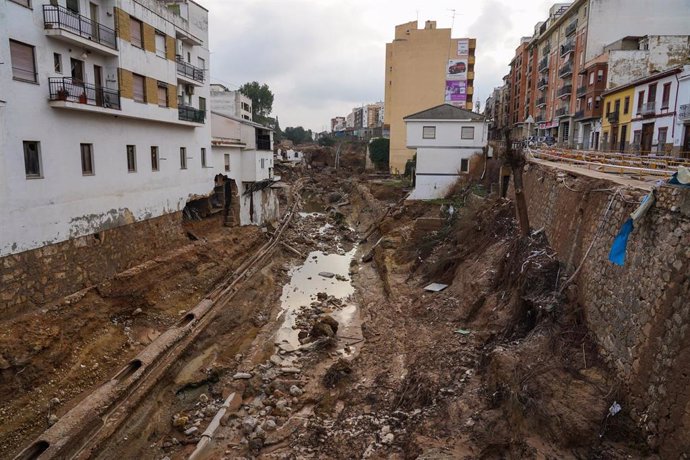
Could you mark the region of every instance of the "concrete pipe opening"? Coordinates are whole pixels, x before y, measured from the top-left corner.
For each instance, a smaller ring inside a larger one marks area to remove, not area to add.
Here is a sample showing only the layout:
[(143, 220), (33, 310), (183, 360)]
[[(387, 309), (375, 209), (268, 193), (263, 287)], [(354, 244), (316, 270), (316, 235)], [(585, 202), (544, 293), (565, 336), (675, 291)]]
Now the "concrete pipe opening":
[(41, 440), (36, 442), (26, 449), (19, 454), (14, 460), (34, 460), (40, 457), (51, 445), (46, 441)]
[(180, 319), (177, 325), (179, 327), (184, 327), (188, 325), (193, 321), (196, 319), (196, 314), (191, 312), (187, 313), (184, 317)]
[(132, 375), (142, 366), (142, 362), (138, 359), (132, 361), (116, 375), (113, 379), (119, 382), (124, 380), (128, 378)]

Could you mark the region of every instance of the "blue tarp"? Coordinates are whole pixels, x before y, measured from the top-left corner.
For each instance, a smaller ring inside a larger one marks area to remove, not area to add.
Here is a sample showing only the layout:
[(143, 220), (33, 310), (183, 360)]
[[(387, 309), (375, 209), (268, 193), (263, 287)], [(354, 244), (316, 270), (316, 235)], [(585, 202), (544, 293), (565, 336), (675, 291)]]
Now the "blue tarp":
[(624, 266), (627, 245), (629, 236), (634, 227), (632, 218), (629, 218), (623, 225), (614, 241), (609, 254), (609, 260), (613, 263), (620, 266)]

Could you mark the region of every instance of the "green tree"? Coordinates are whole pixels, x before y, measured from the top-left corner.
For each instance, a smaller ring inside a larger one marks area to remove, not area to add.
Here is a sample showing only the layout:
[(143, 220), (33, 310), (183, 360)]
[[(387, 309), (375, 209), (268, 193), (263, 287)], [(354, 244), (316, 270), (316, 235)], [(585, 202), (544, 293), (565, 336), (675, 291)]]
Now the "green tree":
[(376, 138), (371, 141), (369, 145), (369, 155), (372, 162), (373, 162), (377, 169), (388, 169), (389, 160), (390, 140), (385, 138)]
[(312, 134), (311, 130), (306, 130), (301, 126), (296, 127), (287, 127), (284, 132), (284, 137), (292, 141), (295, 145), (313, 141), (312, 140)]
[(319, 138), (319, 142), (318, 140), (319, 145), (324, 146), (334, 146), (335, 144), (335, 140), (333, 137), (329, 136), (326, 136)]
[(267, 84), (261, 84), (256, 81), (246, 83), (240, 87), (239, 91), (252, 100), (252, 110), (253, 120), (259, 123), (265, 123), (268, 117), (271, 113), (274, 100), (274, 96)]

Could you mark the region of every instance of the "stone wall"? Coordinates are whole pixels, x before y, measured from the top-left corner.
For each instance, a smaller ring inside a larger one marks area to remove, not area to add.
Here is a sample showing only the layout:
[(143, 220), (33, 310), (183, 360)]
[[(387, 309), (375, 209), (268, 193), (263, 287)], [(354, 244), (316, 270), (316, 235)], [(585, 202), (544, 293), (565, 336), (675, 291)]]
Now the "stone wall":
[[(629, 239), (625, 266), (620, 267), (609, 262), (608, 255), (611, 245), (621, 226), (647, 192), (622, 188), (616, 183), (575, 176), (532, 164), (524, 176), (532, 229), (543, 228), (551, 244), (571, 273), (580, 264), (593, 239), (598, 235), (571, 292), (582, 306), (590, 329), (605, 359), (617, 374), (623, 386), (622, 397), (629, 412), (647, 434), (649, 444), (660, 449), (663, 457), (676, 458), (682, 452), (690, 452), (690, 352), (690, 281), (687, 274), (690, 263), (690, 191), (678, 187), (664, 186), (657, 190), (657, 203), (638, 224)], [(620, 190), (612, 201), (613, 192)]]
[(181, 225), (182, 220), (181, 211), (163, 216), (46, 246), (36, 249), (0, 258), (0, 312), (7, 314), (16, 313), (23, 309), (41, 305), (94, 285), (130, 267), (153, 257), (161, 252), (180, 245), (188, 241)]

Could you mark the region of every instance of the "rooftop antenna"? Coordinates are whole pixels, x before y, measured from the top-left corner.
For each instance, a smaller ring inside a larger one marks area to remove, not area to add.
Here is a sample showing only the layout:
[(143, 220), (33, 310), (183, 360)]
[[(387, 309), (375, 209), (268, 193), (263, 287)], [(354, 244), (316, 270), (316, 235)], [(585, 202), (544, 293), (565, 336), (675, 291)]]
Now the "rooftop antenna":
[(456, 9), (450, 9), (447, 11), (451, 11), (452, 13), (451, 31), (451, 35), (452, 34), (453, 26), (454, 28), (454, 23), (456, 15)]

